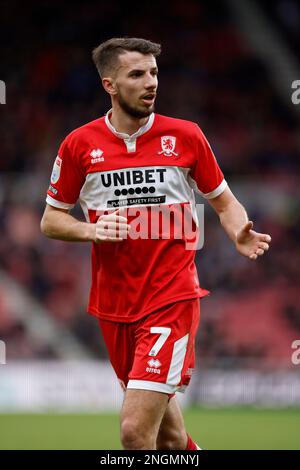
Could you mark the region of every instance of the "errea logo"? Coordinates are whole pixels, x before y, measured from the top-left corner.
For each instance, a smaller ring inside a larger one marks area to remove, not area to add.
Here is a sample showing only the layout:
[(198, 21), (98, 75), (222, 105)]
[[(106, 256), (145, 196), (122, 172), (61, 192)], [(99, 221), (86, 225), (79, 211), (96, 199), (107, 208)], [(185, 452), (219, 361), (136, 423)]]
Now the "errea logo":
[(156, 360), (152, 359), (148, 361), (148, 365), (151, 367), (155, 368), (159, 368), (161, 365), (160, 361), (157, 358)]
[(161, 372), (159, 368), (161, 365), (160, 361), (157, 359), (151, 359), (147, 362), (150, 367), (148, 367), (146, 368), (146, 372), (157, 373), (155, 374), (160, 374)]
[(93, 164), (104, 161), (104, 157), (102, 157), (103, 153), (104, 152), (100, 149), (93, 149), (90, 153), (91, 159), (91, 163)]

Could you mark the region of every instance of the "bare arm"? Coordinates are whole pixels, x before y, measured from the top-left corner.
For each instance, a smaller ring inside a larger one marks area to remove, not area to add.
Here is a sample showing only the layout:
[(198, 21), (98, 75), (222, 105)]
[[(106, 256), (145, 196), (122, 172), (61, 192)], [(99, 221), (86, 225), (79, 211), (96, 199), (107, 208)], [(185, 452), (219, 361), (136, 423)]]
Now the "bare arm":
[(104, 241), (119, 242), (126, 238), (129, 227), (126, 218), (117, 214), (117, 211), (108, 215), (101, 216), (96, 224), (88, 223), (79, 221), (67, 212), (69, 210), (59, 209), (47, 204), (41, 221), (41, 230), (43, 234), (50, 238), (66, 241), (79, 242), (92, 242), (99, 243)]
[(253, 230), (253, 222), (249, 221), (246, 211), (244, 208), (235, 197), (228, 187), (224, 192), (215, 198), (209, 200), (209, 202), (219, 216), (221, 224), (229, 237), (234, 243), (238, 252), (243, 255), (253, 260), (262, 255), (269, 249), (269, 243), (272, 241), (270, 235), (258, 233)]

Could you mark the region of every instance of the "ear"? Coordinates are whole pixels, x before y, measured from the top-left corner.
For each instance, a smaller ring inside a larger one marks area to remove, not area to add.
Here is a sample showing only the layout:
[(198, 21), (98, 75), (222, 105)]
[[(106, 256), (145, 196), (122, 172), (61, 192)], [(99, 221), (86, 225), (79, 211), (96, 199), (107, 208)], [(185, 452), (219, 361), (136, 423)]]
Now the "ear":
[(102, 84), (106, 92), (111, 95), (116, 95), (117, 93), (116, 89), (115, 82), (111, 77), (106, 77), (102, 79)]

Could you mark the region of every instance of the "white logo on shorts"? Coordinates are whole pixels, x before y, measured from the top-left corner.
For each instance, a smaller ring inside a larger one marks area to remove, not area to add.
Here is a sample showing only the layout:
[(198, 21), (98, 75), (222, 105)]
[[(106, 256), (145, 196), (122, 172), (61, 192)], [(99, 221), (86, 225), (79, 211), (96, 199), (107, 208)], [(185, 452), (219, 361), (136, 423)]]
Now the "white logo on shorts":
[(153, 360), (155, 359), (152, 359), (148, 361), (148, 365), (153, 368), (157, 368), (158, 369), (161, 365), (160, 361), (157, 359)]
[(157, 373), (155, 374), (160, 374), (161, 371), (160, 371), (159, 367), (162, 365), (158, 359), (151, 359), (147, 362), (150, 367), (148, 367), (146, 368), (146, 372)]

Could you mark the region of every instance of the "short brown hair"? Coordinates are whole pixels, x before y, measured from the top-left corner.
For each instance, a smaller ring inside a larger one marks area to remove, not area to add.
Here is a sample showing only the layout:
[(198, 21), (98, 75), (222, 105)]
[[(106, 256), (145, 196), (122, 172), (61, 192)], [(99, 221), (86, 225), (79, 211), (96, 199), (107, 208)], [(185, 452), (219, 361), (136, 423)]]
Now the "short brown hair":
[(93, 50), (92, 54), (93, 60), (102, 79), (107, 74), (111, 72), (113, 67), (116, 67), (119, 55), (123, 54), (126, 51), (136, 51), (145, 54), (151, 54), (155, 57), (159, 56), (161, 52), (161, 45), (142, 38), (112, 38), (100, 44), (98, 47)]

